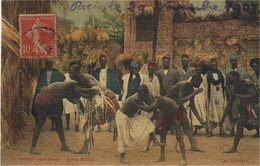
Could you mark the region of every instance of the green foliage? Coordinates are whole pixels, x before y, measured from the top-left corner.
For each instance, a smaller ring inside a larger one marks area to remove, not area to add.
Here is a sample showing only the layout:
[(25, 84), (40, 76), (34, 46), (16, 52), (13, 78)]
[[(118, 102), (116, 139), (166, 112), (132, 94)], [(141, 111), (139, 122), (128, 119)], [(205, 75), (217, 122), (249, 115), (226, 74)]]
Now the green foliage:
[(108, 33), (111, 40), (117, 43), (122, 44), (124, 43), (124, 25), (123, 20), (124, 19), (120, 18), (120, 13), (119, 11), (111, 10), (106, 10), (103, 12), (103, 16), (97, 16), (93, 15), (89, 17), (89, 18), (85, 23), (85, 25), (90, 24), (94, 25), (97, 28), (101, 28), (105, 29)]

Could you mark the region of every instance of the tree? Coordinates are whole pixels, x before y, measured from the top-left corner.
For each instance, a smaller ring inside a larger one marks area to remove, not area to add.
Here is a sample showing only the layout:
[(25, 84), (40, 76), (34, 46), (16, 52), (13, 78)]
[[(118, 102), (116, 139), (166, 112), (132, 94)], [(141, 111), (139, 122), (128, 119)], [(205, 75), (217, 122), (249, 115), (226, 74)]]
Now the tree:
[(85, 23), (85, 25), (89, 24), (93, 25), (97, 28), (102, 28), (106, 30), (108, 32), (110, 39), (111, 40), (122, 45), (123, 45), (124, 41), (124, 25), (123, 20), (120, 16), (121, 14), (121, 10), (105, 10), (102, 17), (99, 16), (99, 17), (92, 15)]

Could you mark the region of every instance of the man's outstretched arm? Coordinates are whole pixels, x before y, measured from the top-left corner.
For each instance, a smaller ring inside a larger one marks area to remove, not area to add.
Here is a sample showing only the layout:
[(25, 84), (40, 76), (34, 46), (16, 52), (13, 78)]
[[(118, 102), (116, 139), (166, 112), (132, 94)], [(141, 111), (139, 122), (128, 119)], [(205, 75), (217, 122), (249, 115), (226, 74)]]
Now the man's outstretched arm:
[(204, 90), (201, 88), (194, 90), (191, 94), (187, 96), (180, 99), (178, 104), (180, 105), (185, 103), (186, 102), (190, 100), (196, 95), (199, 93), (200, 93)]
[(79, 86), (77, 86), (76, 91), (76, 92), (84, 98), (91, 98), (100, 93), (99, 89), (93, 88), (83, 88)]

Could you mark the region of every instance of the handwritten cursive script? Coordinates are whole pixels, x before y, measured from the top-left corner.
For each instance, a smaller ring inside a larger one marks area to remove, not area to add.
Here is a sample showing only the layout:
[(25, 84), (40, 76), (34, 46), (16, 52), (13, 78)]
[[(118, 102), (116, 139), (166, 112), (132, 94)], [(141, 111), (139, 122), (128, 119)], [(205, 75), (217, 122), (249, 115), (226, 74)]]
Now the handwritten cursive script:
[[(173, 2), (175, 1), (173, 0), (169, 0), (171, 1), (168, 1), (164, 4), (163, 5), (161, 1), (159, 4), (159, 10), (164, 9), (162, 8), (167, 8), (165, 9), (169, 11), (171, 10), (175, 11), (182, 10), (188, 10), (191, 6), (192, 8), (191, 4), (190, 6), (181, 5), (177, 6), (174, 6), (170, 4)], [(193, 7), (197, 12), (198, 11), (203, 10), (207, 10), (209, 9), (217, 11), (218, 9), (217, 10), (217, 5), (213, 4), (214, 5), (210, 4), (209, 0), (204, 0), (201, 6), (202, 7)], [(130, 12), (134, 12), (136, 7), (138, 11), (144, 11), (145, 7), (145, 5), (136, 5), (136, 3), (132, 1), (129, 3), (129, 7), (126, 9), (130, 11)]]
[(70, 7), (70, 11), (85, 10), (98, 10), (102, 12), (103, 12), (108, 9), (113, 10), (120, 10), (120, 4), (116, 1), (118, 0), (111, 0), (110, 4), (108, 5), (104, 5), (98, 2), (92, 3), (83, 4), (83, 2), (81, 1), (75, 1)]

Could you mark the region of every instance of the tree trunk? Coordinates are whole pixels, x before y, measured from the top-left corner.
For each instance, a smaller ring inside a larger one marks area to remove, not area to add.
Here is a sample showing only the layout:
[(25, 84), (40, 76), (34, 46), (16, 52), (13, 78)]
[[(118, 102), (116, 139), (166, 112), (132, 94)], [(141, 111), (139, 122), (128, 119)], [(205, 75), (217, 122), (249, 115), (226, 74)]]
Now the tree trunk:
[(157, 60), (156, 59), (156, 54), (157, 40), (158, 24), (159, 14), (159, 10), (158, 6), (159, 4), (159, 0), (154, 0), (154, 12), (153, 16), (154, 14), (153, 19), (153, 41), (152, 48), (153, 52), (152, 53), (153, 57), (153, 61)]

